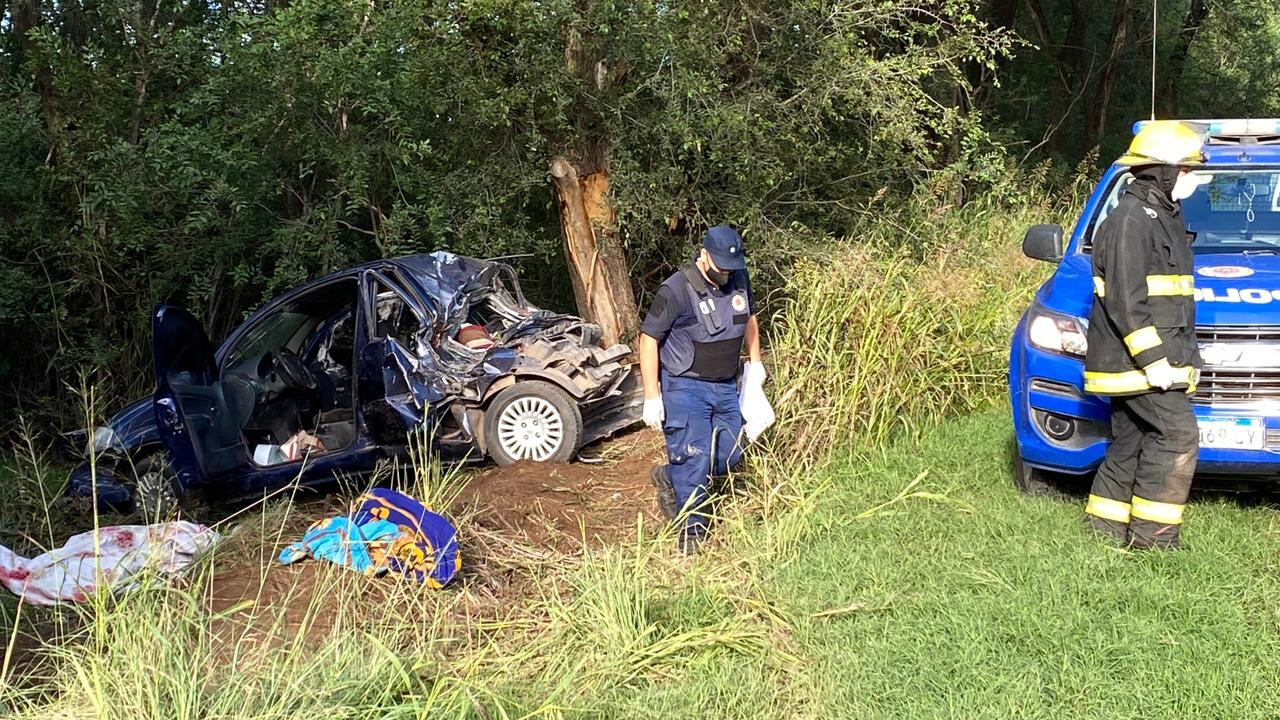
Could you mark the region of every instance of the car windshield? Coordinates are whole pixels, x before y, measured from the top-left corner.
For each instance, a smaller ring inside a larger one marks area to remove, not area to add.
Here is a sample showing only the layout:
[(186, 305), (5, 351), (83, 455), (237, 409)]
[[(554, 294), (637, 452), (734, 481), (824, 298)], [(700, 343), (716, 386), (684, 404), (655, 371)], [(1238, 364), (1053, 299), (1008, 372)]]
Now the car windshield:
[(303, 326), (316, 323), (316, 319), (312, 314), (289, 308), (285, 308), (267, 317), (257, 326), (249, 331), (228, 356), (223, 367), (234, 367), (246, 359), (252, 358), (269, 351), (274, 352), (289, 346), (290, 341), (298, 337)]
[[(1180, 202), (1188, 231), (1193, 235), (1192, 249), (1197, 253), (1280, 253), (1280, 169), (1233, 169), (1209, 168), (1192, 172), (1200, 183), (1192, 195)], [(1091, 228), (1086, 249), (1092, 244), (1092, 233), (1116, 206), (1132, 179), (1132, 175), (1124, 174), (1114, 183)]]

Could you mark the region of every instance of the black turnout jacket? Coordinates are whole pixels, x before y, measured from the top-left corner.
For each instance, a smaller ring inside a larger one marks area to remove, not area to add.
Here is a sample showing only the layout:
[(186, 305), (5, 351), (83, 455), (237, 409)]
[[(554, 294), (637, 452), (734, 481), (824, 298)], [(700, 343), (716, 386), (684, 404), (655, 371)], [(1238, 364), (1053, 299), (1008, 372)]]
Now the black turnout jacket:
[(1176, 370), (1178, 379), (1173, 388), (1193, 392), (1200, 362), (1195, 336), (1195, 306), (1192, 250), (1179, 207), (1149, 179), (1136, 178), (1095, 233), (1092, 251), (1092, 270), (1095, 298), (1089, 321), (1085, 379), (1085, 392), (1100, 395), (1133, 395), (1154, 391), (1147, 380), (1143, 369), (1164, 359)]

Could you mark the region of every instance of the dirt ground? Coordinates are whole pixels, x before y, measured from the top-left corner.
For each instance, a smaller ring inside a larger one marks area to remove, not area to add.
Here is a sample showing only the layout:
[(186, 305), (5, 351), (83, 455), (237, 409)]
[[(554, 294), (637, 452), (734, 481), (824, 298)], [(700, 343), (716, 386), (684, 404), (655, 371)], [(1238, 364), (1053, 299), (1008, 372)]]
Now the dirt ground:
[[(663, 457), (662, 439), (656, 432), (641, 430), (584, 449), (581, 460), (568, 464), (545, 464), (525, 461), (507, 467), (485, 466), (470, 472), (471, 475), (448, 513), (458, 525), (463, 567), (460, 577), (440, 595), (440, 602), (450, 603), (455, 613), (474, 620), (477, 617), (498, 617), (533, 591), (536, 573), (530, 569), (540, 563), (581, 552), (584, 544), (590, 546), (613, 543), (634, 535), (641, 520), (649, 528), (660, 522), (648, 470)], [(273, 644), (302, 632), (309, 639), (324, 639), (332, 630), (339, 612), (336, 603), (315, 599), (312, 589), (326, 581), (327, 568), (314, 562), (280, 566), (273, 561), (282, 546), (297, 539), (311, 523), (346, 511), (346, 498), (335, 493), (302, 503), (284, 521), (276, 543), (251, 548), (247, 541), (261, 541), (260, 532), (243, 532), (244, 540), (233, 539), (219, 551), (226, 560), (206, 591), (208, 607), (220, 619), (215, 621), (214, 634), (240, 642), (259, 635), (260, 618), (271, 617), (271, 626), (283, 626)], [(361, 578), (361, 593), (366, 601), (392, 596), (396, 580), (390, 577), (365, 583)], [(280, 627), (262, 628), (261, 631), (279, 633)]]
[(570, 553), (584, 541), (591, 545), (613, 541), (635, 532), (638, 517), (643, 516), (646, 524), (657, 520), (657, 510), (649, 470), (662, 459), (662, 441), (657, 433), (645, 430), (587, 449), (583, 455), (594, 460), (562, 464), (546, 464), (524, 461), (505, 467), (491, 467), (474, 476), (460, 495), (458, 504), (464, 515), (473, 515), (473, 521), (483, 528), (525, 538), (537, 545), (548, 545)]
[[(585, 448), (581, 460), (566, 464), (519, 463), (505, 468), (489, 465), (466, 471), (471, 474), (448, 515), (457, 521), (464, 562), (461, 576), (445, 591), (428, 591), (466, 618), (497, 617), (534, 590), (537, 564), (580, 553), (587, 546), (613, 543), (635, 535), (638, 521), (650, 528), (660, 521), (648, 470), (663, 457), (661, 436), (651, 430), (640, 430)], [(314, 521), (346, 512), (349, 498), (335, 492), (298, 503), (274, 528), (253, 527), (247, 513), (244, 528), (230, 533), (219, 550), (217, 571), (203, 593), (208, 610), (214, 615), (214, 634), (241, 645), (257, 636), (272, 635), (271, 646), (300, 633), (317, 641), (330, 633), (339, 614), (337, 605), (313, 590), (332, 577), (330, 569), (314, 561), (281, 567), (274, 560), (282, 546), (298, 539)], [(368, 581), (351, 574), (365, 601), (394, 594), (395, 578)], [(23, 632), (16, 643), (11, 672), (31, 661), (40, 640)]]

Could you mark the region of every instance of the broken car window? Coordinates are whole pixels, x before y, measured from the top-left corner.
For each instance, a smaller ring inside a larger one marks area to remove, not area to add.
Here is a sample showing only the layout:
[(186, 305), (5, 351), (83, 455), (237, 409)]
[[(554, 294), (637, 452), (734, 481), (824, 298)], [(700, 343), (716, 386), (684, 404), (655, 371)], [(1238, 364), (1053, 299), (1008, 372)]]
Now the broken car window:
[(387, 338), (396, 340), (405, 349), (416, 352), (418, 335), (422, 328), (422, 324), (410, 305), (396, 292), (379, 283), (377, 287), (374, 336), (378, 338)]

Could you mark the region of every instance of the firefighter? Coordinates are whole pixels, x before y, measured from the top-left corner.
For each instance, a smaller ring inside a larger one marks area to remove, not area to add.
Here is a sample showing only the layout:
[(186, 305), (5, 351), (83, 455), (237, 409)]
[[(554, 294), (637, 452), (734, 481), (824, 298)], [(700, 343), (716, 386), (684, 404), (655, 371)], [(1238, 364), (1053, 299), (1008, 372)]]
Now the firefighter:
[(707, 532), (708, 483), (711, 477), (724, 475), (740, 461), (743, 418), (739, 408), (737, 380), (744, 347), (749, 358), (745, 371), (749, 381), (763, 382), (764, 373), (755, 304), (745, 264), (742, 239), (734, 229), (721, 225), (708, 229), (698, 255), (662, 283), (642, 324), (639, 344), (640, 364), (645, 396), (643, 412), (645, 424), (664, 433), (668, 463), (655, 467), (651, 473), (663, 514), (677, 523), (679, 548), (687, 554), (695, 551)]
[(1092, 269), (1095, 297), (1089, 323), (1084, 391), (1111, 398), (1112, 442), (1095, 478), (1086, 507), (1086, 519), (1095, 530), (1134, 548), (1176, 548), (1197, 458), (1199, 433), (1189, 398), (1199, 377), (1199, 356), (1194, 332), (1193, 257), (1179, 202), (1193, 193), (1198, 183), (1189, 169), (1204, 162), (1202, 136), (1184, 122), (1160, 121), (1142, 126), (1119, 163), (1130, 167), (1133, 180), (1096, 232), (1092, 250)]

